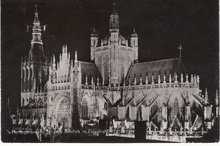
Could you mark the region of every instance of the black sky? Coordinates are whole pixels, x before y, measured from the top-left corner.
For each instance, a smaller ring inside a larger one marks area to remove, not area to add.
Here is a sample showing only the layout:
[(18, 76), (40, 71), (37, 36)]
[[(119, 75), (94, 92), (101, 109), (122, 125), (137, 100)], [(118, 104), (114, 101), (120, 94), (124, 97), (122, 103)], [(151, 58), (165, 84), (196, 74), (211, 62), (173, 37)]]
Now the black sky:
[[(139, 0), (116, 0), (116, 8), (119, 12), (120, 24), (120, 30), (121, 34), (128, 38), (134, 26), (139, 36), (139, 62), (160, 59), (178, 57), (178, 47), (181, 42), (183, 48), (183, 60), (186, 68), (189, 73), (199, 74), (201, 79), (201, 90), (207, 88), (212, 99), (215, 97), (215, 91), (218, 87), (218, 4), (218, 0)], [(6, 107), (7, 99), (9, 96), (12, 110), (16, 110), (16, 106), (20, 102), (20, 62), (21, 56), (27, 55), (30, 47), (31, 32), (26, 33), (26, 25), (31, 25), (34, 17), (34, 4), (38, 3), (39, 18), (42, 24), (47, 24), (47, 31), (43, 33), (44, 48), (47, 53), (58, 55), (61, 51), (61, 46), (67, 43), (68, 49), (73, 54), (77, 49), (79, 60), (89, 61), (90, 55), (89, 45), (90, 41), (89, 36), (93, 27), (96, 28), (101, 37), (108, 33), (109, 20), (109, 16), (112, 9), (113, 0), (21, 0), (2, 0), (1, 26), (2, 34), (1, 38), (2, 44), (2, 50), (1, 55), (2, 63), (2, 108)]]

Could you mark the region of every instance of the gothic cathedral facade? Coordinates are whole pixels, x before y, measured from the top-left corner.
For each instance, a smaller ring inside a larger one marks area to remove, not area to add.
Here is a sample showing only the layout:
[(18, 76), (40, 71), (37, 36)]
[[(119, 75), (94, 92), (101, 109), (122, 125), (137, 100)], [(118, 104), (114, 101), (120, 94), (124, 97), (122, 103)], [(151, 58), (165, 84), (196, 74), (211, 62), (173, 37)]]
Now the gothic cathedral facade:
[[(63, 45), (62, 52), (57, 59), (54, 55), (50, 57), (45, 56), (41, 36), (44, 29), (38, 18), (38, 13), (36, 10), (33, 24), (31, 46), (28, 57), (23, 58), (21, 62), (21, 102), (20, 108), (21, 118), (32, 123), (38, 118), (41, 122), (41, 126), (56, 126), (63, 123), (66, 128), (73, 129), (80, 129), (90, 121), (97, 121), (101, 119), (106, 119), (110, 120), (109, 128), (112, 130), (123, 127), (130, 129), (134, 129), (134, 121), (146, 121), (147, 128), (159, 130), (162, 132), (168, 129), (172, 131), (177, 130), (181, 131), (183, 130), (191, 132), (194, 130), (211, 128), (213, 124), (213, 119), (219, 115), (218, 93), (216, 97), (215, 105), (210, 105), (207, 91), (202, 95), (199, 87), (200, 79), (198, 75), (188, 75), (186, 70), (183, 64), (181, 56), (175, 58), (159, 60), (148, 62), (138, 62), (138, 35), (134, 29), (129, 39), (125, 39), (120, 33), (119, 20), (119, 15), (115, 9), (110, 13), (109, 30), (108, 35), (101, 39), (94, 28), (90, 37), (90, 56), (91, 62), (78, 61), (77, 56), (77, 52), (72, 60), (67, 45)], [(213, 108), (216, 108), (215, 112), (213, 115)], [(179, 49), (183, 49), (180, 45)]]

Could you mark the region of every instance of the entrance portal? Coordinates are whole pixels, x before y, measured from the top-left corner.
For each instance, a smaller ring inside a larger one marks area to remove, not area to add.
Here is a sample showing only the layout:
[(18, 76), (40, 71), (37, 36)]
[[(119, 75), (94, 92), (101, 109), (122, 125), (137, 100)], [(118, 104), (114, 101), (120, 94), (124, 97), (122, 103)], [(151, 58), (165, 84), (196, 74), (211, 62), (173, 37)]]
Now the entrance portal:
[(57, 105), (56, 112), (57, 110), (56, 115), (56, 119), (59, 127), (60, 126), (64, 126), (66, 128), (70, 128), (71, 124), (70, 121), (71, 121), (70, 117), (71, 119), (71, 108), (69, 99), (66, 97), (62, 97), (58, 103)]

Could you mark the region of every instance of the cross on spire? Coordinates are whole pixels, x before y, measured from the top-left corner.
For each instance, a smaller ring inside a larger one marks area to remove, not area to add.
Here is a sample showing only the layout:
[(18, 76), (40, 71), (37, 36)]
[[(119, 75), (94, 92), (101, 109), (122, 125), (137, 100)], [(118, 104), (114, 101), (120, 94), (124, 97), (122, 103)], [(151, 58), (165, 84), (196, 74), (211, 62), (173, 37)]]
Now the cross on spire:
[(74, 62), (76, 63), (78, 61), (77, 56), (77, 51), (75, 51), (75, 58)]
[(117, 11), (116, 10), (116, 3), (113, 3), (113, 12)]
[(133, 33), (136, 33), (135, 27), (133, 27)]
[(37, 21), (38, 17), (38, 6), (39, 5), (35, 4), (35, 18)]
[(37, 12), (37, 9), (38, 5), (36, 3), (35, 5), (35, 12)]
[(178, 48), (179, 50), (179, 58), (183, 57), (182, 56), (182, 50), (183, 48), (181, 44), (180, 44)]

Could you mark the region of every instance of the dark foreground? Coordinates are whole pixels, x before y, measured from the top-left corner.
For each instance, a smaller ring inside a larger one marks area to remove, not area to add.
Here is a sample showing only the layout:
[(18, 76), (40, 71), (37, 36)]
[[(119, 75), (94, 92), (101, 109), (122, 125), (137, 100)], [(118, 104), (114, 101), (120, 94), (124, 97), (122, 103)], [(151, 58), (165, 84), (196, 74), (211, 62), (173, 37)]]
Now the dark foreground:
[[(42, 137), (42, 141), (41, 143), (63, 143), (162, 143), (160, 142), (164, 143), (163, 141), (149, 140), (141, 139), (127, 138), (112, 136), (80, 136), (69, 134), (65, 134), (63, 135), (59, 135), (52, 137)], [(22, 143), (27, 143), (25, 142), (32, 143), (38, 143), (39, 141), (36, 135), (30, 134), (23, 135), (21, 134), (18, 134), (14, 135), (8, 135), (7, 141), (4, 142), (12, 142), (17, 143), (15, 142)]]
[[(166, 141), (162, 141), (150, 140), (142, 139), (128, 138), (112, 136), (80, 136), (69, 134), (63, 134), (61, 135), (57, 135), (53, 137), (49, 136), (45, 137), (42, 137), (42, 139), (41, 143), (169, 143)], [(38, 143), (40, 142), (35, 134), (17, 134), (15, 135), (11, 134), (6, 136), (8, 137), (2, 142), (17, 143)], [(198, 139), (192, 138), (187, 138), (187, 142), (217, 142), (220, 140), (215, 136), (212, 135), (214, 134), (208, 134), (210, 135), (206, 135), (202, 138), (196, 138)]]
[[(97, 136), (79, 135), (71, 133), (66, 133), (64, 134), (54, 134), (53, 138), (51, 135), (42, 136), (42, 140), (41, 142), (46, 143), (54, 142), (57, 143), (167, 143), (163, 141), (150, 140), (142, 139), (127, 138), (112, 136)], [(1, 136), (3, 142), (11, 142), (9, 143), (16, 142), (23, 143), (27, 142), (32, 143), (36, 143), (40, 142), (38, 139), (36, 135), (37, 134), (5, 134)], [(219, 126), (219, 121), (217, 121), (211, 130), (201, 138), (196, 138), (198, 139), (192, 138), (187, 138), (186, 141), (189, 142), (204, 142), (208, 143), (219, 142), (219, 135), (220, 131)]]

